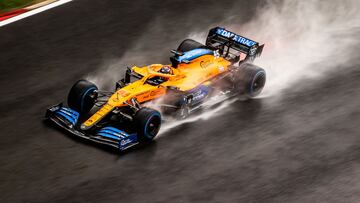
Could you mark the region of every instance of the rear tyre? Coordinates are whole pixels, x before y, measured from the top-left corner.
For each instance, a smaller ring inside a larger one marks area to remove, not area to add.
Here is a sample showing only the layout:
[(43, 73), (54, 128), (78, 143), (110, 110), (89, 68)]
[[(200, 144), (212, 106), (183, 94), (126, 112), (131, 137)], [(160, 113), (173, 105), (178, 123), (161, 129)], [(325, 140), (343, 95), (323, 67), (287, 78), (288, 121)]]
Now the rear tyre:
[(194, 49), (201, 48), (206, 48), (206, 46), (201, 43), (191, 39), (185, 39), (179, 46), (177, 49), (177, 51), (181, 52), (185, 52), (190, 51)]
[(247, 64), (242, 64), (240, 67), (239, 73), (240, 81), (238, 84), (238, 91), (242, 94), (246, 95), (248, 98), (252, 98), (257, 96), (260, 94), (264, 87), (266, 82), (266, 73), (264, 69), (257, 66), (253, 64), (245, 63)]
[(96, 94), (93, 92), (98, 90), (98, 89), (96, 85), (86, 80), (78, 80), (72, 87), (68, 95), (68, 99), (67, 101), (70, 108), (80, 113), (81, 113), (85, 114), (89, 112), (94, 105), (96, 101)]
[(134, 117), (134, 121), (138, 135), (138, 138), (140, 142), (151, 142), (158, 133), (160, 129), (161, 125), (161, 114), (156, 110), (149, 108), (144, 107), (137, 111)]

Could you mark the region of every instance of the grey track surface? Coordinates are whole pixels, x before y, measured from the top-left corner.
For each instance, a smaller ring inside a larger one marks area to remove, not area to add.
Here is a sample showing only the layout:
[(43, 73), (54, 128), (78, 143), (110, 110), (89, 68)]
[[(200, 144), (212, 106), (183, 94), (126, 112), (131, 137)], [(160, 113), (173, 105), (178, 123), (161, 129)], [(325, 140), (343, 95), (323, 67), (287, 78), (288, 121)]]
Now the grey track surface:
[(246, 22), (257, 7), (262, 5), (256, 1), (242, 1), (234, 4), (229, 1), (142, 1), (78, 0), (54, 9), (0, 28), (0, 93), (0, 202), (113, 202), (315, 202), (359, 202), (360, 198), (360, 109), (360, 74), (359, 63), (353, 64), (345, 71), (335, 73), (320, 81), (310, 83), (306, 87), (288, 91), (285, 97), (275, 106), (267, 105), (266, 98), (247, 102), (235, 102), (226, 116), (215, 117), (208, 120), (185, 124), (166, 132), (152, 145), (120, 155), (111, 150), (83, 142), (43, 123), (42, 117), (47, 106), (63, 100), (73, 82), (89, 73), (98, 71), (105, 61), (122, 56), (141, 39), (144, 48), (155, 51), (139, 63), (167, 62), (168, 50), (174, 47), (193, 30), (198, 31), (206, 29), (221, 21), (229, 8), (239, 6), (239, 22)]

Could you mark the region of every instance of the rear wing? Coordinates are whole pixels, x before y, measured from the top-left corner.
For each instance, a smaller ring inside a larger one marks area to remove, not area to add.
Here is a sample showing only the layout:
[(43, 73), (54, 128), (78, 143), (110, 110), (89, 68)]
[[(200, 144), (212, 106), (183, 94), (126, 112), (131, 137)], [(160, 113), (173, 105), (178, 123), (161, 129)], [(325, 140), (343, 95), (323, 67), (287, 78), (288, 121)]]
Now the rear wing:
[(257, 57), (261, 55), (264, 45), (259, 45), (259, 43), (252, 40), (244, 37), (220, 27), (216, 27), (210, 30), (206, 42), (206, 46), (219, 50), (220, 54), (224, 57), (229, 57), (229, 54), (231, 54), (231, 48), (239, 52), (246, 54), (245, 60), (253, 61)]

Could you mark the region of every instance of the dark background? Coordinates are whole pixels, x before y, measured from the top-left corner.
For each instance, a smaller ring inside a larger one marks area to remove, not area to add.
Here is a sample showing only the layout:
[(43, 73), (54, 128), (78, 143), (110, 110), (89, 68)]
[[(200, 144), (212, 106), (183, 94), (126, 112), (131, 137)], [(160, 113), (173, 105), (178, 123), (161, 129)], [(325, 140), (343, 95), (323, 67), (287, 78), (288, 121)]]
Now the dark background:
[[(127, 50), (138, 51), (141, 60), (131, 62), (140, 65), (148, 63), (167, 63), (170, 49), (174, 48), (193, 31), (204, 31), (222, 21), (232, 14), (238, 16), (237, 23), (246, 23), (258, 7), (264, 6), (262, 1), (200, 1), (148, 1), (144, 0), (122, 1), (103, 0), (99, 1), (77, 0), (61, 6), (0, 28), (0, 173), (0, 201), (5, 202), (17, 202), (21, 201), (36, 202), (68, 201), (111, 202), (257, 202), (358, 202), (360, 198), (360, 133), (359, 129), (360, 113), (360, 59), (349, 64), (348, 68), (333, 72), (325, 77), (302, 88), (288, 89), (283, 99), (276, 105), (267, 105), (268, 98), (232, 103), (226, 114), (178, 126), (163, 133), (152, 145), (123, 154), (84, 142), (46, 125), (42, 120), (46, 108), (65, 99), (68, 90), (77, 79), (87, 77), (91, 73), (101, 73), (108, 62), (128, 56)], [(117, 77), (123, 75), (120, 71), (111, 73)], [(233, 6), (238, 6), (238, 12), (233, 11)]]

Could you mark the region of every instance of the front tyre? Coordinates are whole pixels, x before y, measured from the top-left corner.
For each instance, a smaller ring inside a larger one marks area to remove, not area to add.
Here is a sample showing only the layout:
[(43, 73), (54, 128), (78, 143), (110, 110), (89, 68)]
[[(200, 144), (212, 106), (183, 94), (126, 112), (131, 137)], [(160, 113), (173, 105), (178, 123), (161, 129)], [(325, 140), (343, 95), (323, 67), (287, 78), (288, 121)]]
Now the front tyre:
[(138, 136), (140, 142), (148, 142), (152, 141), (159, 131), (161, 126), (161, 114), (156, 110), (149, 108), (144, 107), (137, 111), (134, 117), (134, 121)]
[(70, 108), (80, 113), (85, 114), (89, 112), (94, 105), (96, 101), (96, 94), (93, 93), (98, 90), (97, 86), (94, 84), (86, 80), (78, 80), (72, 87), (68, 95), (68, 99), (67, 101)]
[(253, 98), (259, 95), (263, 89), (265, 85), (266, 81), (266, 73), (264, 69), (257, 66), (253, 64), (247, 63), (246, 64), (242, 64), (240, 67), (239, 73), (240, 81), (238, 84), (238, 91), (240, 91), (240, 93), (245, 95), (249, 98)]

